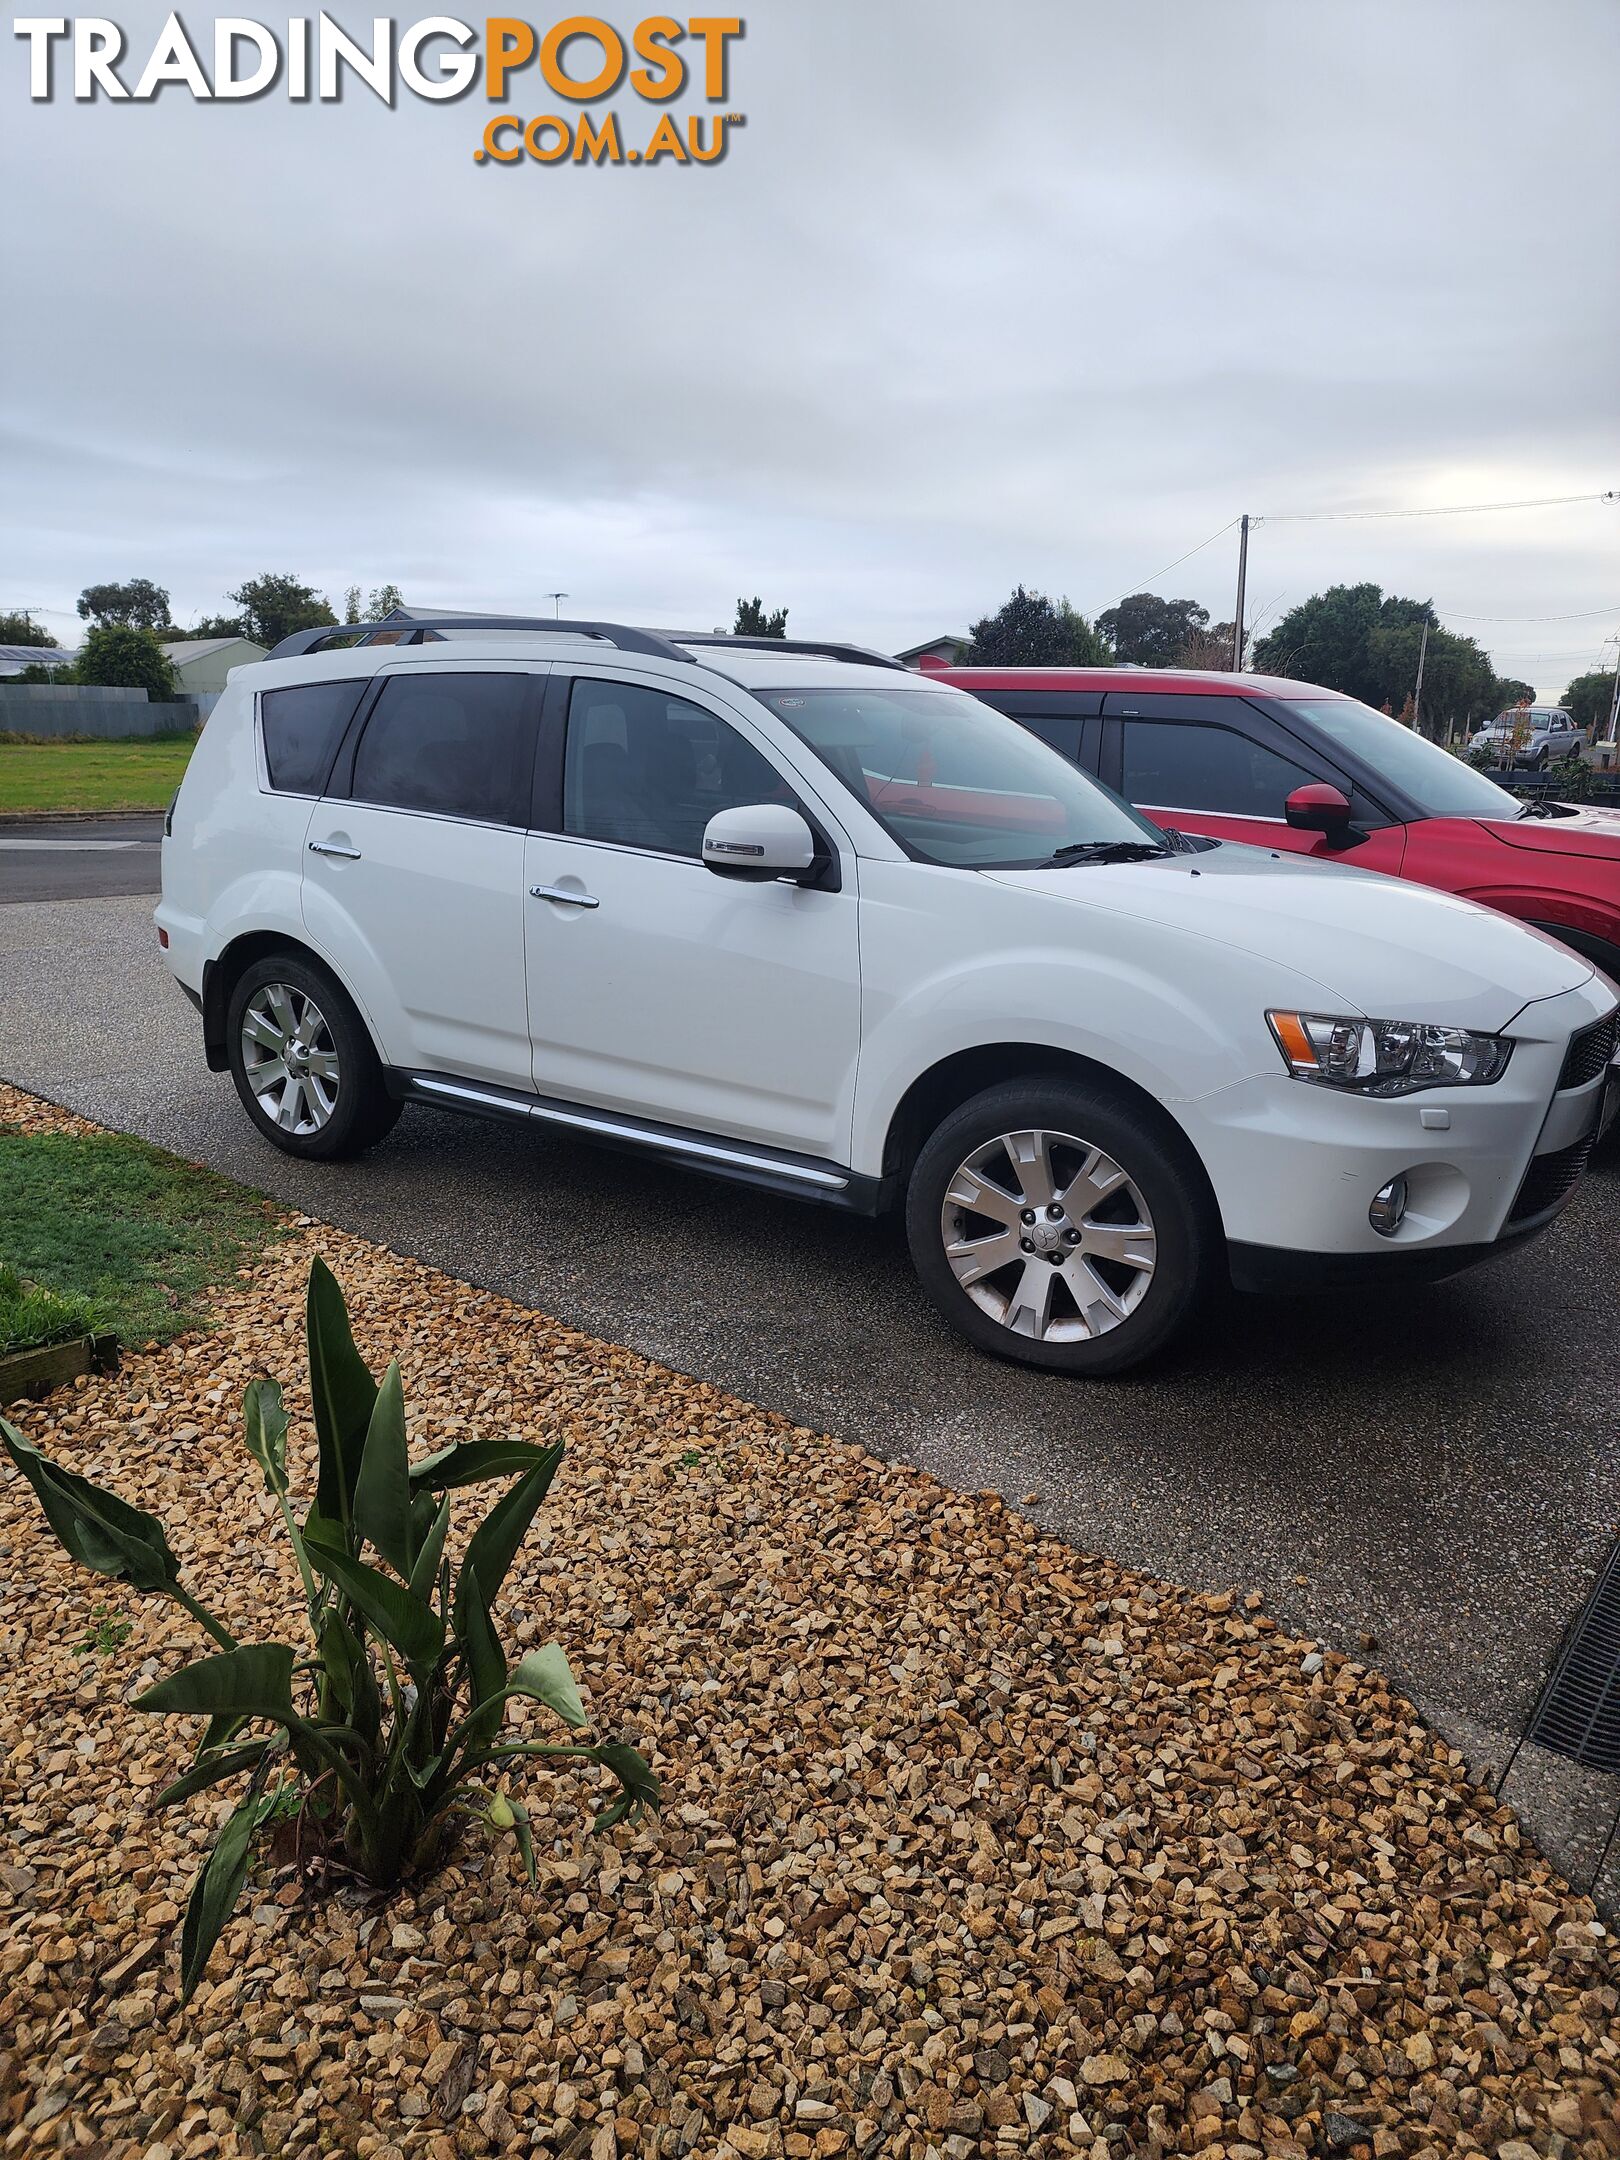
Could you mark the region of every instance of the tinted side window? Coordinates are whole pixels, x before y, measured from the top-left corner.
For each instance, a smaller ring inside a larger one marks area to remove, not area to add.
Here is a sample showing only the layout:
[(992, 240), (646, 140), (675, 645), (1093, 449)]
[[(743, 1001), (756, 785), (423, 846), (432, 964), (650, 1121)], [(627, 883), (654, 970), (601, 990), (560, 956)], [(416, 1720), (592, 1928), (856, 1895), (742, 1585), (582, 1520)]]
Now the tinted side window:
[(570, 699), (564, 767), (563, 828), (571, 835), (698, 858), (707, 821), (720, 809), (767, 802), (793, 803), (795, 797), (775, 768), (738, 732), (709, 712), (679, 698), (638, 686), (582, 678), (575, 682)]
[(299, 686), (262, 693), (259, 705), (267, 771), (273, 789), (294, 793), (319, 794), (325, 783), (332, 756), (370, 681), (362, 676), (351, 680)]
[(1229, 728), (1194, 723), (1127, 719), (1123, 724), (1122, 793), (1138, 806), (1282, 819), (1288, 793), (1316, 777), (1305, 769)]
[(1013, 715), (1025, 727), (1072, 762), (1079, 762), (1082, 721), (1077, 717), (1068, 717), (1015, 711)]
[(504, 824), (526, 825), (531, 741), (528, 722), (534, 679), (521, 674), (456, 674), (434, 668), (388, 680), (366, 725), (355, 756), (352, 795), (357, 802)]

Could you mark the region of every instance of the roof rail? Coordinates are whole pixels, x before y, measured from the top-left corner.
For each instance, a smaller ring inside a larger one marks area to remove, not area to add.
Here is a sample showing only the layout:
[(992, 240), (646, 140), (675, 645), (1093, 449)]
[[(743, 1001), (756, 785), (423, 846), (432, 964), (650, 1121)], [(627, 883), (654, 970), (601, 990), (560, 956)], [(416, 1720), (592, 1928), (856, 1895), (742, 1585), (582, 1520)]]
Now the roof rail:
[(678, 635), (681, 645), (760, 652), (767, 654), (783, 653), (825, 657), (849, 664), (873, 665), (908, 673), (903, 663), (889, 655), (854, 644), (714, 632)]
[(328, 625), (296, 632), (282, 639), (268, 656), (272, 660), (313, 654), (346, 639), (355, 648), (382, 642), (392, 645), (407, 645), (440, 640), (446, 631), (517, 630), (590, 637), (622, 651), (644, 654), (695, 665), (692, 655), (660, 633), (605, 622), (501, 615), (457, 615), (360, 624)]

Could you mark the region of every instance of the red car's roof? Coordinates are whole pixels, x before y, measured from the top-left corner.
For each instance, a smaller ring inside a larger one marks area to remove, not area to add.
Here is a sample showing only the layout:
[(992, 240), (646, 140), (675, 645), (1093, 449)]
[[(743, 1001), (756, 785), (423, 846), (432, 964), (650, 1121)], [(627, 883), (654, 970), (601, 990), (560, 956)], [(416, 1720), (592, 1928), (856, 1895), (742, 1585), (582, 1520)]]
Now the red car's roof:
[(1238, 674), (1209, 670), (1177, 670), (1067, 666), (1045, 667), (976, 668), (927, 666), (921, 672), (965, 688), (1029, 689), (1198, 694), (1236, 696), (1255, 694), (1277, 697), (1334, 698), (1340, 694), (1304, 682), (1250, 673)]

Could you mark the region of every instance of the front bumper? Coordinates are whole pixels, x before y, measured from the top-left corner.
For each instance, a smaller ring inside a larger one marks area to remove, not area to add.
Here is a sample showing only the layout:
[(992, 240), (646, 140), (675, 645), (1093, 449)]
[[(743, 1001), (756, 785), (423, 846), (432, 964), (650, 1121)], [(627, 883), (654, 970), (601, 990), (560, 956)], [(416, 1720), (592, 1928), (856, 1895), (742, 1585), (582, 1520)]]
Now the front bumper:
[[(1177, 1109), (1210, 1174), (1231, 1254), (1234, 1279), (1243, 1287), (1324, 1287), (1345, 1281), (1438, 1280), (1546, 1226), (1574, 1195), (1602, 1125), (1620, 1100), (1614, 1066), (1576, 1075), (1564, 1069), (1571, 1040), (1615, 1013), (1613, 993), (1593, 978), (1575, 990), (1529, 1005), (1505, 1031), (1516, 1045), (1506, 1074), (1491, 1087), (1440, 1089), (1392, 1100), (1347, 1096), (1279, 1074), (1257, 1077)], [(1407, 1216), (1392, 1237), (1373, 1230), (1367, 1213), (1377, 1191), (1396, 1176), (1407, 1178)]]

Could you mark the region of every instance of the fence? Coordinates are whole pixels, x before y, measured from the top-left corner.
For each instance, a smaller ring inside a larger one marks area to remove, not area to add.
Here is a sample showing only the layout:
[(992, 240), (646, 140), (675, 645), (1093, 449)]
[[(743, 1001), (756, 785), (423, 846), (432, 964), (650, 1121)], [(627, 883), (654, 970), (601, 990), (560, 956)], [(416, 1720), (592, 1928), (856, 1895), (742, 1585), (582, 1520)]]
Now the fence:
[(144, 690), (70, 685), (17, 685), (0, 682), (0, 734), (18, 734), (37, 738), (90, 737), (104, 740), (191, 732), (198, 727), (203, 716), (197, 700), (149, 701)]

